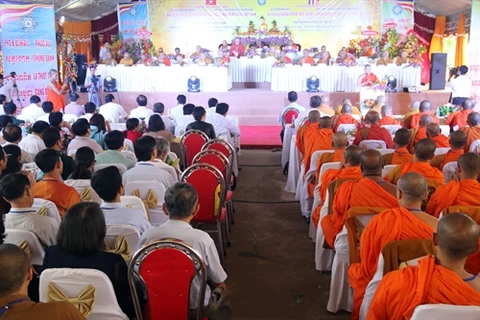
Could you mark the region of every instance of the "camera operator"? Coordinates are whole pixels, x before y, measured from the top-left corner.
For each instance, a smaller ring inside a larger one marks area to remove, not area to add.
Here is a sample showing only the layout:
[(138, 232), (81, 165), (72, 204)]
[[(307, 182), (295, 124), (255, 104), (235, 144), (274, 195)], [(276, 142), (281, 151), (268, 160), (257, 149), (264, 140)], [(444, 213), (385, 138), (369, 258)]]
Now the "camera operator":
[(88, 94), (89, 102), (90, 102), (94, 103), (98, 108), (102, 105), (101, 99), (99, 94), (101, 90), (102, 86), (102, 81), (101, 76), (98, 76), (94, 73), (96, 72), (96, 68), (95, 66), (91, 66), (89, 67), (90, 73), (91, 74), (87, 76), (84, 86), (88, 90)]
[(463, 65), (458, 68), (455, 76), (450, 79), (450, 82), (452, 90), (452, 104), (458, 106), (462, 104), (462, 102), (471, 97), (471, 90), (472, 82), (466, 74), (468, 73), (468, 66)]
[(0, 74), (0, 94), (2, 94), (6, 96), (6, 102), (10, 102), (12, 101), (11, 96), (11, 94), (14, 90), (15, 82), (15, 77), (12, 77), (10, 76), (12, 80), (11, 83), (6, 83), (3, 74)]

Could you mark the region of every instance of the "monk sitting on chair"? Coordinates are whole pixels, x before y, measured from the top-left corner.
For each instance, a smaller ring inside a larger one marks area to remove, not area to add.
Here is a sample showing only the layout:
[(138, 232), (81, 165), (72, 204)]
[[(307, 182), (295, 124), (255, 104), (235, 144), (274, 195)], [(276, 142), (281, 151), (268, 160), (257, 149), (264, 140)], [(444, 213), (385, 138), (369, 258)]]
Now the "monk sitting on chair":
[(393, 142), (395, 151), (392, 153), (383, 155), (383, 161), (384, 165), (390, 165), (401, 164), (413, 161), (413, 155), (408, 151), (407, 147), (410, 141), (410, 132), (406, 129), (401, 128), (395, 132), (395, 136)]
[(444, 166), (449, 162), (456, 162), (459, 157), (464, 154), (464, 150), (467, 139), (466, 134), (462, 131), (454, 131), (450, 136), (449, 142), (450, 150), (445, 154), (436, 155), (431, 161), (430, 163), (432, 167), (435, 167), (442, 171)]
[(405, 120), (409, 119), (409, 123), (411, 121), (410, 117), (414, 115), (415, 114), (419, 113), (419, 109), (420, 103), (419, 101), (413, 101), (409, 104), (408, 108), (410, 111), (404, 115), (402, 122), (402, 126), (405, 128), (411, 129), (409, 128), (411, 127), (406, 127), (406, 123)]
[(426, 128), (427, 137), (431, 139), (435, 144), (437, 148), (445, 148), (449, 147), (449, 138), (443, 134), (442, 135), (441, 130), (439, 124), (435, 123), (431, 122), (433, 123), (428, 124)]
[(335, 195), (333, 203), (333, 213), (324, 217), (320, 222), (326, 241), (333, 249), (336, 236), (340, 233), (344, 225), (345, 219), (345, 213), (352, 207), (379, 207), (392, 208), (397, 206), (396, 193), (396, 186), (389, 183), (385, 183), (382, 179), (382, 167), (383, 169), (382, 155), (376, 150), (370, 149), (363, 152), (360, 157), (361, 163), (362, 179), (354, 181), (347, 181), (340, 185)]
[(428, 114), (425, 114), (420, 117), (419, 126), (416, 128), (412, 128), (411, 131), (411, 139), (408, 149), (412, 152), (413, 152), (415, 145), (421, 140), (427, 138), (427, 125), (431, 124), (432, 122), (432, 116)]
[(329, 97), (325, 95), (324, 95), (320, 97), (321, 101), (320, 100), (320, 105), (318, 108), (322, 116), (328, 116), (332, 117), (335, 115), (335, 111), (329, 106)]
[(305, 132), (309, 129), (312, 124), (315, 124), (317, 127), (320, 120), (320, 114), (317, 109), (313, 109), (308, 112), (309, 123), (306, 123), (299, 127), (296, 134), (296, 146), (299, 151), (302, 155), (302, 157), (305, 153), (304, 138), (305, 140)]
[(438, 220), (421, 210), (422, 201), (428, 196), (428, 185), (426, 179), (420, 174), (411, 172), (404, 175), (400, 178), (397, 185), (398, 189), (397, 192), (398, 206), (394, 208), (386, 210), (374, 216), (363, 232), (360, 241), (360, 263), (355, 263), (351, 265), (348, 272), (349, 278), (349, 282), (354, 291), (354, 297), (352, 319), (358, 319), (358, 314), (364, 297), (365, 291), (370, 281), (372, 280), (377, 268), (378, 259), (383, 247), (388, 243), (392, 241), (414, 239), (430, 239), (435, 231), (436, 231)]
[(469, 98), (462, 102), (461, 106), (461, 110), (449, 116), (445, 124), (450, 126), (452, 132), (456, 126), (458, 129), (462, 129), (467, 126), (467, 123), (468, 115), (473, 112), (473, 108), (475, 107), (475, 102), (473, 99)]
[(427, 114), (432, 116), (432, 122), (440, 124), (440, 120), (435, 116), (433, 115), (431, 103), (427, 100), (425, 100), (420, 103), (419, 110), (419, 112), (408, 117), (409, 118), (404, 118), (404, 127), (408, 129), (416, 128), (419, 124), (420, 118), (422, 115)]
[(352, 116), (352, 108), (350, 104), (344, 104), (341, 111), (341, 115), (337, 116), (334, 117), (333, 124), (333, 131), (336, 132), (341, 124), (353, 124), (358, 125), (358, 121)]
[(465, 147), (465, 151), (469, 151), (470, 146), (473, 142), (474, 141), (480, 139), (480, 113), (474, 112), (473, 112), (468, 115), (467, 120), (468, 127), (463, 128), (463, 130), (467, 135), (467, 143)]
[(379, 125), (379, 114), (374, 111), (369, 111), (365, 117), (365, 123), (370, 127), (357, 131), (353, 143), (355, 145), (359, 145), (361, 141), (366, 140), (383, 140), (386, 144), (387, 148), (393, 148), (393, 143), (392, 138), (389, 131), (387, 129), (383, 128)]
[(427, 180), (430, 187), (435, 188), (444, 183), (444, 177), (442, 172), (430, 165), (430, 161), (433, 159), (436, 148), (434, 143), (431, 139), (427, 138), (419, 141), (416, 146), (413, 161), (409, 163), (400, 164), (389, 172), (385, 178), (386, 181), (391, 183), (396, 184), (401, 176), (408, 172), (417, 172), (424, 176)]
[(477, 180), (478, 175), (480, 172), (480, 156), (473, 153), (465, 153), (458, 158), (457, 163), (457, 175), (458, 179), (453, 179), (446, 185), (439, 186), (431, 197), (425, 211), (437, 218), (443, 210), (450, 206), (480, 206), (480, 184)]
[(418, 266), (413, 266), (391, 272), (382, 279), (371, 304), (368, 315), (368, 320), (399, 319), (410, 319), (416, 307), (425, 304), (443, 304), (469, 306), (478, 306), (480, 302), (480, 278), (465, 271), (464, 266), (468, 256), (478, 250), (478, 242), (480, 231), (476, 222), (463, 213), (453, 213), (442, 218), (438, 224), (438, 231), (432, 236), (436, 251), (435, 257), (429, 255), (418, 262)]
[(304, 148), (305, 152), (304, 156), (303, 161), (305, 168), (305, 173), (309, 172), (311, 158), (314, 152), (320, 150), (333, 150), (332, 141), (334, 133), (331, 129), (332, 123), (330, 117), (322, 117), (319, 119), (319, 123), (311, 123), (309, 127), (305, 130), (304, 135)]
[(336, 110), (335, 111), (335, 115), (340, 115), (344, 104), (348, 104), (352, 106), (352, 114), (358, 115), (362, 116), (362, 114), (359, 109), (355, 106), (353, 106), (351, 100), (347, 98), (343, 99), (341, 104), (337, 106)]
[(381, 114), (381, 109), (386, 103), (386, 97), (383, 95), (378, 95), (376, 99), (374, 104), (369, 111), (375, 111), (379, 114)]
[(392, 107), (387, 105), (385, 105), (381, 107), (381, 112), (382, 118), (379, 123), (381, 126), (386, 125), (400, 125), (400, 122), (399, 122), (392, 117), (393, 111), (392, 112)]
[(379, 81), (376, 75), (371, 72), (371, 66), (367, 63), (364, 68), (364, 74), (360, 75), (357, 81), (357, 86), (360, 87), (371, 87), (371, 86)]

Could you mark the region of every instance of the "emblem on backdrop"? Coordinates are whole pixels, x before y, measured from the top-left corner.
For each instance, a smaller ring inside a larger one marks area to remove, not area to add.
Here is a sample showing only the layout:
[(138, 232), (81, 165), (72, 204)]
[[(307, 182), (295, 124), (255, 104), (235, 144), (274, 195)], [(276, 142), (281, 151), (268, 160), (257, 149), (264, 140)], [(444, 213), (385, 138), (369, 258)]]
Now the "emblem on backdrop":
[(19, 22), (21, 27), (24, 32), (34, 32), (36, 29), (36, 25), (37, 25), (36, 21), (32, 16), (26, 15), (21, 18)]

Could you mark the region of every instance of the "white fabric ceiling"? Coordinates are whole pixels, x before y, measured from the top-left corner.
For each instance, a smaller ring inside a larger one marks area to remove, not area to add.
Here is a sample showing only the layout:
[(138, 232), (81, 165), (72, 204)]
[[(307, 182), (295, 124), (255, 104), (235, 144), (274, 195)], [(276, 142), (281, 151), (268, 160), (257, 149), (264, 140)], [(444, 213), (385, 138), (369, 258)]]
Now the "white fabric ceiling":
[(472, 6), (472, 0), (414, 0), (416, 9), (430, 13), (436, 16), (447, 16), (454, 15), (458, 13), (470, 10)]

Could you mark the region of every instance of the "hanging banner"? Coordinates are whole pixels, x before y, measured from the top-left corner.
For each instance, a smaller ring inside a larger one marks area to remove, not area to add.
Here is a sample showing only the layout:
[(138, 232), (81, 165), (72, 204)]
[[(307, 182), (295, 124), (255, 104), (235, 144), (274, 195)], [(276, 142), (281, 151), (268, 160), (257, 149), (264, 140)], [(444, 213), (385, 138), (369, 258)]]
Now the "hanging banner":
[(147, 2), (138, 2), (136, 3), (132, 3), (118, 4), (117, 10), (118, 14), (118, 21), (119, 33), (123, 40), (132, 39), (136, 40), (142, 38), (138, 31), (145, 27), (148, 31), (149, 27), (148, 4)]
[(44, 101), (46, 97), (46, 89), (49, 82), (49, 71), (57, 68), (57, 54), (55, 24), (55, 15), (53, 5), (31, 4), (13, 4), (0, 0), (0, 7), (1, 43), (5, 75), (10, 77), (10, 73), (15, 72), (18, 93), (12, 93), (12, 99), (19, 108), (28, 105), (29, 98), (33, 95), (38, 95)]
[(382, 33), (390, 28), (395, 28), (399, 34), (404, 34), (410, 30), (414, 29), (414, 0), (383, 0), (382, 3), (382, 24), (381, 22)]
[(470, 27), (469, 46), (469, 70), (468, 75), (472, 81), (472, 97), (476, 99), (476, 110), (480, 112), (480, 0), (472, 0), (472, 6)]

